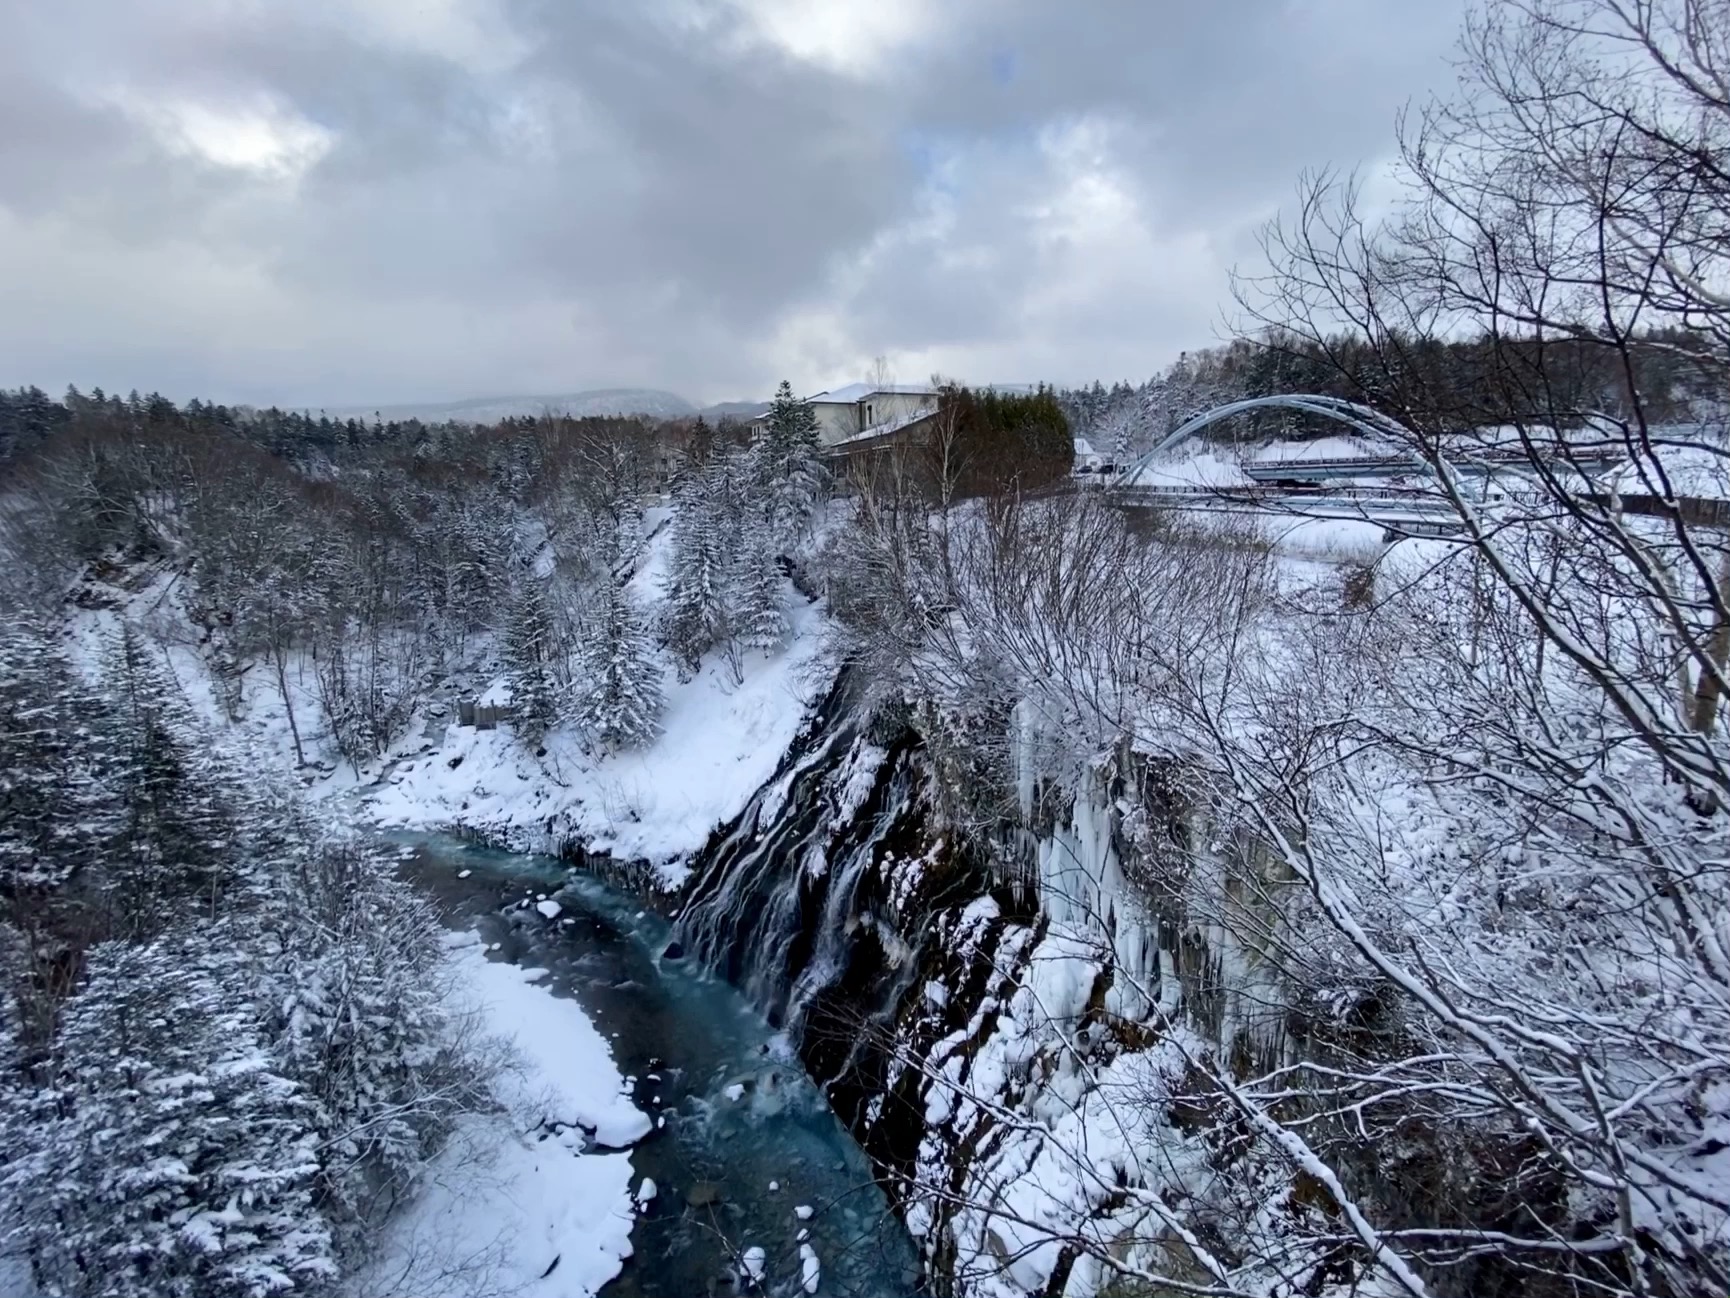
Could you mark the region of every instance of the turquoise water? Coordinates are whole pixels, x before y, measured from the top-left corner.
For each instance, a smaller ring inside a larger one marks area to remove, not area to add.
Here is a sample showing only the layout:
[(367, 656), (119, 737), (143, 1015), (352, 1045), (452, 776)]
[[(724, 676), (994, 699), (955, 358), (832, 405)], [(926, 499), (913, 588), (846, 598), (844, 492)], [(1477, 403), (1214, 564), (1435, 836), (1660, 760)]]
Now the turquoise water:
[[(546, 986), (579, 1002), (609, 1042), (620, 1070), (632, 1078), (636, 1103), (660, 1123), (631, 1153), (634, 1168), (656, 1182), (657, 1193), (632, 1233), (635, 1255), (605, 1292), (611, 1298), (689, 1298), (742, 1291), (736, 1259), (747, 1248), (763, 1249), (768, 1294), (800, 1294), (800, 1229), (822, 1262), (821, 1294), (892, 1298), (919, 1293), (914, 1250), (871, 1175), (867, 1160), (804, 1074), (785, 1042), (735, 989), (684, 958), (668, 958), (671, 926), (628, 895), (552, 859), (475, 848), (451, 838), (399, 839), (414, 850), (404, 869), (443, 904), (452, 923), (472, 923), (487, 943), (500, 943), (493, 957), (552, 971)], [(558, 900), (563, 913), (549, 922), (531, 906), (543, 894)], [(813, 1210), (803, 1221), (794, 1212), (800, 1204)]]

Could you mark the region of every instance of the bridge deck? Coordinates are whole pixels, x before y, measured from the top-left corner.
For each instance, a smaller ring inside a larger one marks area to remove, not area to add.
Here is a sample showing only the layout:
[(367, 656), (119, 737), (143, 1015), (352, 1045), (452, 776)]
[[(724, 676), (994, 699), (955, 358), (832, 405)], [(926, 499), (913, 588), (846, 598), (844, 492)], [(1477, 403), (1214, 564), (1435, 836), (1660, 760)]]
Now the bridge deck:
[[(1331, 478), (1404, 476), (1428, 473), (1428, 466), (1415, 455), (1317, 459), (1289, 458), (1255, 461), (1243, 465), (1244, 474), (1257, 481), (1280, 480), (1323, 480)], [(1532, 457), (1517, 451), (1492, 451), (1450, 459), (1449, 464), (1459, 473), (1474, 474), (1533, 467)], [(1624, 457), (1607, 452), (1584, 451), (1565, 457), (1551, 457), (1544, 462), (1555, 470), (1604, 470), (1621, 463)]]

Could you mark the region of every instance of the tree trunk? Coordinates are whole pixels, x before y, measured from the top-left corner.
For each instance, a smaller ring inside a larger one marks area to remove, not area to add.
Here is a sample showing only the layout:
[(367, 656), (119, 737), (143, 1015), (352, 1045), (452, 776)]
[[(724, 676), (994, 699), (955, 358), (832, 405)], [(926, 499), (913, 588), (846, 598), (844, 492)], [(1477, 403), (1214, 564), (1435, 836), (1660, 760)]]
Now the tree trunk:
[(286, 677), (284, 654), (278, 650), (272, 654), (280, 691), (284, 702), (286, 715), (295, 751), (297, 768), (303, 768), (306, 763)]
[[(1719, 683), (1730, 655), (1730, 622), (1720, 613), (1707, 646), (1707, 654), (1716, 671), (1699, 671), (1693, 702), (1690, 727), (1699, 734), (1710, 734), (1714, 728), (1721, 692)], [(1720, 606), (1725, 593), (1730, 591), (1730, 551), (1726, 551), (1719, 574)]]

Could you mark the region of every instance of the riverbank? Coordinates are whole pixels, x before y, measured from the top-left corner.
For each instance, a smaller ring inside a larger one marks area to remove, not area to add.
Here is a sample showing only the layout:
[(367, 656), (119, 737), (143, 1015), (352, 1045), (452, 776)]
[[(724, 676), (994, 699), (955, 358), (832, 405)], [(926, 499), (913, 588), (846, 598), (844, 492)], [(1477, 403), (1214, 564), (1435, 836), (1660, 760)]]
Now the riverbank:
[(453, 930), (449, 941), (454, 998), (502, 1067), (493, 1087), (498, 1110), (466, 1118), (431, 1168), (421, 1194), (386, 1230), (379, 1258), (351, 1288), (356, 1298), (478, 1298), (489, 1293), (527, 1298), (584, 1298), (617, 1276), (632, 1251), (633, 1171), (626, 1148), (651, 1130), (650, 1118), (634, 1106), (605, 1042), (581, 1008), (542, 985), (543, 972), (491, 958), (479, 933)]

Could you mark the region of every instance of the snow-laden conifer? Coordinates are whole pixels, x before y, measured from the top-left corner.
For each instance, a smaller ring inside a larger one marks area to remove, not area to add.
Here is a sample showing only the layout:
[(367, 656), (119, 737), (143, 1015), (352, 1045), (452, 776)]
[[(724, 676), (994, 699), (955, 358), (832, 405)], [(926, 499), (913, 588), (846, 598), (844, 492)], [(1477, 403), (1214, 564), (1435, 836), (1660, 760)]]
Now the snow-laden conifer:
[(448, 996), (441, 923), (431, 904), (395, 875), (383, 853), (351, 834), (315, 834), (298, 824), (304, 840), (290, 846), (291, 865), (270, 882), (268, 901), (258, 919), (258, 998), (274, 1056), (282, 1072), (302, 1086), (321, 1150), (320, 1201), (345, 1256), (355, 1253), (386, 1213), (414, 1194), (418, 1179), (457, 1115), (483, 1102), (484, 1067), (471, 1049), (467, 1021), (454, 1015)]
[(553, 625), (540, 582), (532, 576), (524, 576), (513, 601), (504, 639), (506, 669), (517, 733), (536, 742), (559, 721), (559, 699), (553, 676), (553, 664), (556, 653)]
[(262, 1298), (266, 1294), (319, 1292), (336, 1274), (329, 1229), (316, 1205), (319, 1159), (310, 1096), (276, 1069), (253, 1016), (246, 963), (233, 953), (238, 933), (194, 930), (141, 946), (112, 941), (91, 950), (84, 988), (66, 1004), (45, 1086), (26, 1095), (10, 1129), (15, 1142), (3, 1177), (15, 1209), (10, 1244), (26, 1255), (44, 1292), (136, 1298)]
[(765, 418), (763, 434), (754, 451), (759, 494), (758, 507), (768, 515), (776, 543), (789, 548), (804, 534), (821, 494), (824, 479), (819, 428), (812, 404), (794, 397), (789, 382), (781, 382)]
[(100, 712), (95, 698), (70, 668), (47, 626), (19, 611), (0, 623), (0, 889), (14, 906), (45, 899), (75, 881), (87, 879), (105, 840), (117, 830), (116, 801), (95, 756), (90, 734)]
[(155, 652), (131, 626), (124, 626), (110, 645), (103, 665), (106, 718), (94, 740), (102, 748), (94, 755), (120, 804), (119, 832), (108, 845), (102, 880), (114, 932), (143, 936), (160, 928), (189, 906), (201, 904), (208, 913), (216, 894), (233, 878), (235, 864), (229, 849), (235, 830), (208, 747), (195, 744), (201, 728)]
[(728, 611), (733, 556), (736, 552), (742, 494), (736, 452), (720, 448), (698, 471), (688, 476), (676, 492), (671, 563), (663, 625), (665, 639), (687, 678), (695, 674), (705, 653), (729, 635)]
[(784, 643), (790, 628), (785, 606), (785, 579), (780, 567), (768, 520), (758, 515), (743, 531), (741, 543), (730, 574), (731, 622), (742, 645), (764, 651), (776, 649)]
[(662, 668), (654, 653), (640, 613), (627, 588), (611, 581), (600, 594), (600, 603), (581, 649), (575, 721), (585, 733), (605, 748), (627, 747), (647, 742), (655, 734), (663, 701)]

